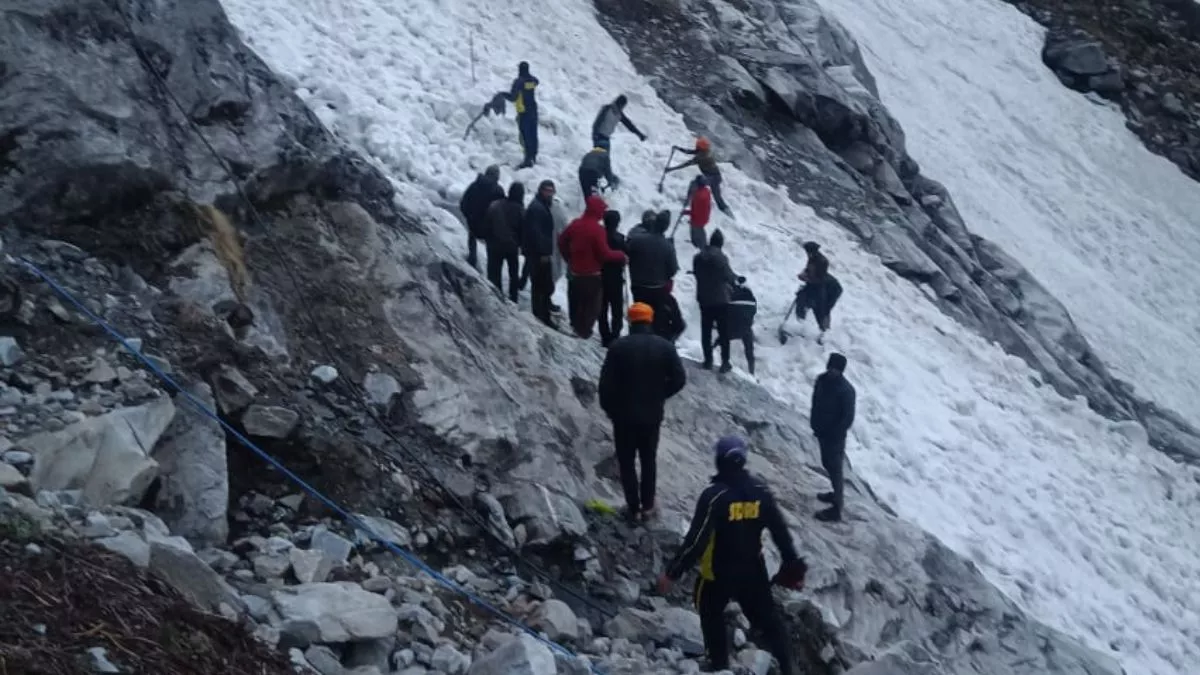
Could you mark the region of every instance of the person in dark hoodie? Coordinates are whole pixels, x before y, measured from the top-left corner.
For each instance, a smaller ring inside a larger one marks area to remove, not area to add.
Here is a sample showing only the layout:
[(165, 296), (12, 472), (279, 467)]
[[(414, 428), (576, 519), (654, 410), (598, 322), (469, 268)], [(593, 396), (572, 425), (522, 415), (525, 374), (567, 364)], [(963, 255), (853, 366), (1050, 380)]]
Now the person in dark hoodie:
[(551, 208), (555, 193), (555, 184), (549, 180), (543, 180), (539, 186), (538, 192), (526, 208), (523, 224), (522, 247), (531, 282), (531, 308), (535, 317), (551, 328), (556, 328), (551, 316), (552, 305), (551, 300), (555, 284), (553, 274), (553, 257), (555, 248), (554, 235), (554, 220), (551, 212)]
[(598, 194), (600, 178), (604, 178), (610, 188), (619, 185), (619, 178), (613, 174), (611, 167), (611, 160), (608, 151), (602, 147), (595, 147), (582, 158), (579, 168), (579, 179), (582, 192), (585, 200), (594, 194)]
[(679, 270), (678, 262), (674, 246), (664, 235), (665, 230), (659, 229), (660, 219), (653, 211), (647, 211), (640, 226), (630, 231), (626, 242), (629, 264), (630, 283), (633, 300), (648, 304), (655, 312), (654, 332), (669, 339), (672, 334), (669, 305), (670, 292), (668, 287)]
[(726, 373), (731, 369), (729, 335), (727, 323), (731, 289), (737, 278), (731, 269), (727, 258), (722, 250), (724, 239), (723, 233), (718, 229), (712, 233), (708, 246), (693, 257), (693, 272), (695, 276), (696, 294), (701, 316), (701, 342), (703, 357), (702, 368), (709, 369), (713, 368), (713, 350), (712, 333), (715, 327), (721, 356), (720, 373)]
[(748, 371), (752, 376), (755, 371), (754, 340), (753, 324), (757, 309), (757, 303), (756, 298), (752, 291), (746, 284), (745, 276), (738, 276), (731, 292), (727, 318), (727, 327), (730, 340), (741, 340), (743, 345), (748, 367)]
[[(621, 334), (625, 300), (624, 295), (624, 263), (605, 262), (602, 272), (603, 294), (602, 308), (599, 319), (599, 330), (603, 346), (607, 348)], [(626, 252), (625, 236), (619, 232), (621, 217), (618, 211), (610, 210), (605, 212), (604, 219), (608, 245), (611, 250)]]
[(514, 81), (506, 98), (513, 103), (517, 116), (517, 123), (520, 141), (524, 155), (523, 162), (516, 168), (521, 169), (531, 167), (535, 164), (538, 152), (538, 107), (536, 97), (536, 89), (539, 84), (538, 79), (530, 74), (529, 62), (521, 61), (518, 67), (518, 76)]
[(605, 263), (626, 263), (626, 254), (610, 249), (607, 242), (607, 233), (602, 223), (602, 219), (607, 207), (603, 199), (596, 194), (587, 198), (584, 214), (572, 221), (559, 237), (559, 250), (568, 266), (568, 311), (575, 334), (582, 339), (590, 338), (600, 314), (603, 298), (602, 270)]
[[(598, 385), (599, 404), (612, 422), (614, 442), (626, 504), (626, 517), (630, 522), (652, 518), (655, 512), (656, 484), (656, 454), (666, 401), (686, 386), (686, 373), (674, 345), (652, 332), (653, 311), (648, 304), (637, 302), (630, 306), (628, 317), (630, 325), (629, 334), (618, 339), (610, 345), (603, 364)], [(637, 463), (641, 470), (639, 479)]]
[(628, 100), (625, 95), (621, 94), (612, 102), (602, 106), (593, 123), (592, 130), (592, 146), (603, 148), (611, 152), (611, 137), (619, 123), (637, 136), (644, 142), (647, 138), (629, 119), (624, 113)]
[(804, 321), (807, 309), (812, 309), (820, 331), (817, 343), (823, 343), (825, 333), (831, 327), (831, 313), (842, 293), (842, 286), (829, 272), (830, 264), (828, 258), (821, 252), (819, 243), (808, 241), (803, 246), (807, 255), (806, 267), (802, 273), (797, 277), (806, 283), (798, 292), (796, 306), (797, 319)]
[(827, 508), (817, 513), (815, 518), (827, 522), (841, 521), (843, 501), (845, 447), (847, 434), (854, 422), (856, 405), (856, 391), (843, 374), (848, 361), (841, 353), (833, 353), (828, 358), (826, 371), (817, 377), (814, 387), (810, 417), (811, 428), (818, 441), (822, 463), (831, 481), (832, 491), (819, 494), (818, 499), (831, 505)]
[(523, 184), (515, 180), (510, 186), (506, 198), (493, 202), (489, 207), (486, 215), (487, 275), (493, 285), (503, 292), (502, 279), (502, 269), (507, 266), (509, 276), (508, 295), (512, 302), (517, 303), (520, 283), (519, 261), (525, 210), (524, 199), (525, 189)]
[(482, 233), (486, 224), (486, 214), (490, 205), (498, 199), (505, 199), (504, 190), (499, 184), (500, 168), (492, 164), (472, 182), (464, 192), (460, 200), (460, 210), (467, 224), (468, 236), (468, 263), (478, 270), (477, 251), (477, 241), (483, 238)]
[[(748, 472), (745, 467), (748, 451), (747, 442), (736, 436), (725, 436), (717, 442), (714, 451), (717, 472), (699, 498), (691, 524), (680, 549), (658, 580), (657, 590), (665, 596), (687, 570), (698, 563), (700, 568), (694, 591), (694, 603), (699, 614), (709, 669), (716, 672), (730, 667), (728, 630), (725, 621), (725, 609), (730, 601), (736, 601), (754, 629), (763, 635), (766, 646), (778, 661), (781, 675), (796, 674), (785, 625), (778, 613), (771, 591), (772, 583), (796, 590), (802, 589), (808, 565), (798, 554), (780, 509), (764, 480)], [(762, 548), (762, 532), (768, 530), (782, 558), (782, 566), (773, 579), (768, 576)]]

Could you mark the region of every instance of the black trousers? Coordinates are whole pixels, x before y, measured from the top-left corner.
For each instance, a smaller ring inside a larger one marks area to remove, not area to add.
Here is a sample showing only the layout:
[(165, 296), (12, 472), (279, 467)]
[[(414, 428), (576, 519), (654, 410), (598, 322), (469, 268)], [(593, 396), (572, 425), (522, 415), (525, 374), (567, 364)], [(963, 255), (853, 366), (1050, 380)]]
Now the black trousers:
[(593, 171), (580, 170), (579, 175), (579, 179), (582, 192), (584, 199), (594, 194), (599, 194), (598, 190), (600, 175)]
[(623, 327), (623, 318), (625, 310), (624, 303), (624, 279), (605, 279), (603, 283), (603, 299), (599, 322), (599, 330), (603, 345), (607, 346), (619, 336)]
[(788, 636), (783, 623), (776, 610), (765, 566), (760, 563), (759, 568), (729, 580), (707, 580), (700, 576), (696, 582), (694, 600), (700, 619), (707, 657), (713, 670), (727, 669), (729, 665), (729, 637), (723, 611), (731, 600), (736, 601), (750, 622), (752, 629), (762, 634), (767, 648), (780, 663), (780, 672), (784, 675), (795, 675)]
[[(613, 420), (614, 441), (622, 485), (629, 513), (636, 514), (640, 511), (654, 506), (656, 494), (656, 456), (659, 439), (660, 423), (647, 424)], [(640, 480), (638, 469), (640, 465)]]
[(717, 333), (717, 341), (720, 351), (722, 365), (728, 364), (730, 357), (730, 345), (727, 324), (728, 304), (720, 305), (704, 305), (700, 306), (701, 318), (701, 343), (704, 363), (711, 365), (713, 361), (713, 345), (712, 334), (715, 327)]
[(552, 262), (548, 259), (533, 258), (526, 256), (526, 265), (529, 270), (531, 285), (531, 309), (535, 317), (551, 328), (556, 327), (551, 317), (551, 300), (554, 289)]
[(568, 313), (571, 325), (577, 337), (587, 339), (592, 336), (594, 328), (601, 313), (603, 298), (602, 281), (600, 275), (588, 276), (568, 276)]
[(749, 373), (753, 375), (755, 371), (754, 336), (752, 329), (747, 331), (739, 338), (743, 345)]
[(833, 495), (832, 505), (840, 515), (843, 507), (844, 481), (845, 437), (838, 438), (818, 438), (822, 465), (828, 474), (830, 479)]
[(728, 211), (729, 208), (723, 197), (721, 188), (723, 179), (720, 173), (704, 174), (707, 180), (714, 200), (719, 210), (723, 212)]
[(469, 264), (477, 269), (478, 269), (478, 249), (479, 239), (468, 229), (468, 250), (467, 259)]
[(509, 299), (513, 302), (517, 302), (520, 285), (520, 268), (519, 252), (515, 250), (508, 252), (489, 248), (487, 252), (488, 257), (487, 264), (487, 275), (490, 282), (499, 290), (504, 291), (502, 283), (502, 268), (507, 267), (509, 277), (508, 292)]
[(525, 113), (516, 115), (520, 142), (524, 154), (523, 163), (532, 164), (536, 162), (538, 151), (538, 117), (534, 114)]

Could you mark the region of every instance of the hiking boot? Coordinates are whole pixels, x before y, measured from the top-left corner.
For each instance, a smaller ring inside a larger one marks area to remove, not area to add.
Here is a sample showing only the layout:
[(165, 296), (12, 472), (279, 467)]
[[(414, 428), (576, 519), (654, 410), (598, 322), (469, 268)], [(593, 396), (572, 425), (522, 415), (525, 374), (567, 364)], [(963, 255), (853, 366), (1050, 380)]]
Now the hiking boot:
[(558, 313), (562, 313), (562, 307), (551, 302), (550, 307), (551, 312)]
[(829, 504), (833, 504), (835, 495), (833, 492), (822, 492), (817, 495), (817, 499), (822, 502)]
[(823, 522), (841, 522), (841, 512), (835, 507), (830, 507), (814, 514), (816, 519)]
[(632, 509), (627, 506), (621, 510), (621, 514), (626, 523), (632, 526), (636, 525), (640, 522), (641, 512), (637, 509)]
[(730, 363), (723, 363), (719, 369), (719, 373), (724, 374), (729, 372), (733, 369)]
[(714, 365), (712, 361), (706, 361), (702, 363), (701, 367), (706, 370), (712, 370)]
[(654, 521), (658, 515), (658, 511), (657, 507), (652, 505), (642, 510), (641, 515), (641, 521), (645, 523)]
[(534, 167), (534, 161), (527, 159), (520, 164), (516, 168), (517, 170)]

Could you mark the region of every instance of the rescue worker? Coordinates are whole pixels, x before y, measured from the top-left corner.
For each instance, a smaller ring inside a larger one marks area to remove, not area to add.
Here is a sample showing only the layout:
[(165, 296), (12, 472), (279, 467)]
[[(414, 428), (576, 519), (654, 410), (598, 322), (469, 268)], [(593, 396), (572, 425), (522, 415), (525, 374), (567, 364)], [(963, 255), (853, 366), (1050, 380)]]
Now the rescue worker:
[(681, 360), (673, 345), (652, 331), (653, 309), (645, 303), (635, 302), (628, 308), (629, 334), (619, 338), (609, 347), (601, 372), (598, 387), (599, 404), (612, 422), (614, 442), (626, 504), (625, 517), (631, 522), (650, 519), (655, 515), (656, 481), (656, 454), (666, 401), (686, 386), (686, 374)]
[(796, 311), (798, 320), (804, 321), (807, 309), (812, 309), (820, 331), (817, 342), (822, 345), (824, 336), (831, 326), (831, 313), (842, 292), (841, 284), (829, 273), (830, 262), (821, 251), (818, 243), (810, 241), (803, 245), (808, 257), (804, 271), (797, 277), (806, 283), (797, 293)]
[(672, 334), (668, 285), (679, 270), (678, 261), (674, 247), (659, 228), (660, 220), (655, 212), (647, 211), (643, 216), (642, 224), (632, 230), (627, 237), (626, 244), (629, 262), (628, 269), (633, 300), (648, 304), (654, 311), (654, 333), (669, 339)]
[(620, 94), (613, 102), (603, 105), (593, 122), (592, 131), (592, 146), (600, 147), (611, 152), (611, 137), (619, 123), (637, 136), (644, 142), (647, 138), (629, 119), (624, 113), (628, 101), (626, 95)]
[(543, 180), (539, 186), (538, 191), (526, 209), (523, 224), (522, 247), (525, 257), (525, 264), (531, 278), (531, 309), (535, 317), (551, 328), (557, 328), (551, 316), (552, 306), (551, 300), (555, 283), (553, 276), (553, 257), (556, 252), (555, 224), (552, 214), (552, 205), (555, 193), (555, 184), (550, 180)]
[(568, 312), (573, 330), (578, 337), (585, 339), (590, 338), (600, 313), (603, 298), (602, 271), (605, 262), (626, 263), (626, 254), (611, 250), (607, 243), (607, 233), (602, 223), (602, 219), (607, 207), (603, 199), (596, 194), (587, 198), (584, 214), (572, 221), (559, 237), (558, 243), (560, 252), (568, 266)]
[[(780, 510), (765, 482), (746, 471), (747, 443), (738, 436), (725, 436), (715, 446), (716, 475), (700, 497), (688, 532), (678, 553), (658, 580), (658, 591), (665, 595), (684, 573), (699, 561), (700, 569), (694, 592), (694, 603), (699, 614), (710, 670), (729, 669), (729, 642), (724, 614), (729, 601), (736, 601), (754, 628), (763, 634), (768, 649), (778, 661), (782, 675), (792, 675), (796, 672), (784, 624), (777, 612), (771, 591), (772, 582), (798, 590), (802, 586), (807, 567), (805, 561), (799, 557)], [(762, 549), (762, 531), (768, 529), (782, 557), (782, 566), (773, 580), (768, 576)]]
[(710, 219), (712, 207), (712, 192), (708, 185), (707, 178), (701, 174), (696, 177), (689, 188), (687, 207), (682, 214), (689, 216), (690, 226), (690, 241), (695, 248), (702, 250), (708, 244), (705, 229)]
[[(603, 346), (607, 348), (621, 334), (623, 318), (625, 312), (624, 287), (625, 281), (624, 277), (625, 263), (605, 262), (602, 272), (603, 298), (599, 321), (599, 330)], [(621, 217), (619, 211), (609, 210), (603, 215), (609, 249), (616, 251), (626, 252), (626, 237), (619, 232)]]
[(720, 349), (721, 361), (719, 372), (726, 373), (731, 370), (729, 332), (727, 323), (731, 289), (737, 278), (731, 269), (727, 258), (722, 250), (724, 239), (723, 233), (718, 229), (712, 234), (708, 247), (693, 257), (693, 273), (695, 277), (696, 297), (700, 309), (701, 323), (701, 342), (703, 358), (702, 368), (711, 370), (713, 366), (713, 330), (717, 330), (717, 343)]
[(831, 505), (814, 516), (819, 520), (826, 522), (840, 522), (843, 509), (844, 476), (843, 471), (846, 437), (854, 422), (856, 405), (856, 390), (844, 376), (847, 360), (841, 353), (833, 353), (828, 358), (826, 371), (817, 377), (814, 387), (810, 417), (810, 425), (819, 445), (822, 464), (830, 479), (832, 491), (818, 494), (818, 499)]
[(506, 98), (514, 103), (520, 142), (524, 153), (524, 159), (517, 169), (529, 168), (535, 164), (538, 152), (538, 109), (536, 97), (536, 89), (539, 83), (538, 79), (530, 74), (530, 67), (527, 61), (521, 61), (518, 67), (518, 77), (513, 81), (511, 89)]
[(579, 168), (579, 179), (582, 192), (585, 200), (589, 197), (599, 192), (599, 182), (601, 178), (606, 179), (608, 188), (616, 188), (619, 184), (619, 178), (612, 173), (611, 159), (607, 150), (602, 147), (593, 147), (581, 160)]
[(499, 184), (500, 168), (492, 164), (468, 186), (461, 197), (459, 206), (467, 225), (468, 235), (468, 263), (478, 270), (477, 251), (477, 243), (484, 229), (487, 210), (494, 201), (505, 198), (504, 190)]
[(757, 303), (756, 298), (751, 289), (745, 284), (746, 278), (739, 275), (732, 289), (728, 309), (727, 325), (729, 340), (741, 340), (748, 365), (747, 370), (752, 376), (755, 371), (754, 338), (753, 324), (757, 309)]
[(489, 207), (486, 215), (487, 277), (498, 290), (505, 291), (502, 282), (502, 270), (506, 265), (509, 273), (508, 293), (509, 299), (514, 303), (518, 302), (518, 295), (520, 284), (520, 256), (525, 210), (524, 199), (525, 189), (522, 183), (515, 181), (510, 185), (506, 199), (495, 200)]
[(721, 190), (722, 176), (709, 140), (704, 137), (699, 137), (695, 143), (695, 148), (691, 150), (674, 145), (674, 150), (694, 157), (674, 167), (667, 167), (666, 172), (671, 172), (689, 167), (694, 165), (698, 167), (711, 189), (713, 197), (719, 209), (724, 213), (731, 216), (731, 211), (723, 199)]

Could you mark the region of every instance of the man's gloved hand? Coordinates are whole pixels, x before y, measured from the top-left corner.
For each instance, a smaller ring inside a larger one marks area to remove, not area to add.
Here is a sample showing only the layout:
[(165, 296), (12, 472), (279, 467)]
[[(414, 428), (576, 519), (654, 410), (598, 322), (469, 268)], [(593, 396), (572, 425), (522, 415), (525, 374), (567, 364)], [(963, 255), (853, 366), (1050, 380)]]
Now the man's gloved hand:
[(802, 558), (783, 564), (772, 580), (773, 584), (788, 588), (794, 590), (803, 590), (807, 567), (806, 561)]

